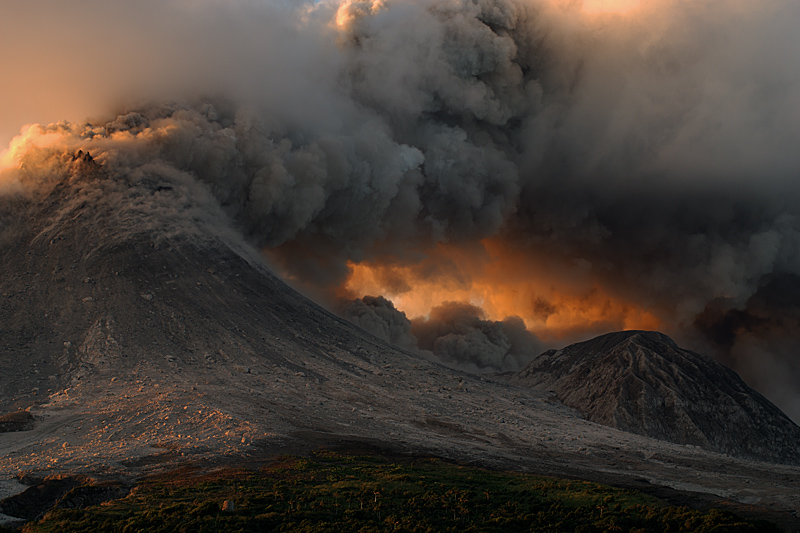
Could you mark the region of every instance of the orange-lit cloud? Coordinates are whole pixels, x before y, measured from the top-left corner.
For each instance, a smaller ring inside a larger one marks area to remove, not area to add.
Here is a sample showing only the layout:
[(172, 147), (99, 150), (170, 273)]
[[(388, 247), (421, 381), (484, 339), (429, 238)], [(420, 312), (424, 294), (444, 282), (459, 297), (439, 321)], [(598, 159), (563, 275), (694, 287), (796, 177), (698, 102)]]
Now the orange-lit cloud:
[(386, 5), (386, 0), (370, 0), (366, 1), (354, 0), (343, 0), (336, 11), (335, 22), (336, 28), (344, 31), (349, 30), (353, 23), (360, 18), (370, 14), (376, 13)]
[[(23, 167), (36, 165), (34, 161), (41, 152), (58, 145), (67, 150), (70, 144), (74, 144), (74, 140), (55, 131), (46, 129), (39, 125), (30, 125), (22, 128), (20, 134), (14, 137), (7, 148), (0, 152), (0, 194), (17, 192), (23, 189), (22, 179), (20, 171)], [(42, 174), (40, 181), (46, 181), (46, 177)], [(46, 174), (42, 169), (41, 173)]]
[(392, 300), (397, 308), (411, 317), (427, 315), (432, 308), (447, 301), (467, 302), (482, 308), (490, 319), (500, 320), (508, 316), (520, 316), (531, 331), (544, 340), (561, 339), (618, 329), (658, 329), (662, 322), (653, 311), (626, 300), (601, 284), (584, 261), (539, 260), (533, 252), (514, 252), (497, 238), (474, 245), (438, 245), (424, 261), (411, 265), (374, 262), (351, 263), (352, 274), (340, 291), (342, 296), (383, 295)]

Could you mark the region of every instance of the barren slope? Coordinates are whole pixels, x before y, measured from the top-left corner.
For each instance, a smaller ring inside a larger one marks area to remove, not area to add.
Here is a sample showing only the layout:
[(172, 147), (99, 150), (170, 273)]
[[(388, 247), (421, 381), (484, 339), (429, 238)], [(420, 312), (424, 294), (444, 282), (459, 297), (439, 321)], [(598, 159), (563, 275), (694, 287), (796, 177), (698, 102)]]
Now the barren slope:
[(608, 334), (558, 350), (551, 350), (540, 355), (512, 379), (513, 383), (553, 392), (559, 400), (583, 413), (589, 420), (642, 435), (678, 443), (696, 445), (709, 450), (743, 457), (800, 464), (800, 428), (770, 402), (748, 386), (731, 370), (705, 356), (680, 348), (667, 336), (657, 332), (627, 331)]
[(0, 405), (5, 412), (28, 406), (37, 421), (33, 430), (0, 434), (0, 477), (8, 479), (22, 471), (133, 475), (190, 460), (234, 459), (353, 442), (368, 443), (407, 453), (430, 453), (483, 465), (576, 476), (636, 486), (659, 486), (763, 505), (791, 513), (800, 507), (800, 468), (746, 461), (625, 433), (587, 421), (568, 408), (548, 402), (534, 391), (457, 372), (392, 348), (312, 304), (271, 275), (255, 253), (237, 238), (205, 190), (182, 178), (109, 176), (90, 162), (76, 161), (70, 174), (39, 196), (6, 201), (2, 208), (0, 291)]

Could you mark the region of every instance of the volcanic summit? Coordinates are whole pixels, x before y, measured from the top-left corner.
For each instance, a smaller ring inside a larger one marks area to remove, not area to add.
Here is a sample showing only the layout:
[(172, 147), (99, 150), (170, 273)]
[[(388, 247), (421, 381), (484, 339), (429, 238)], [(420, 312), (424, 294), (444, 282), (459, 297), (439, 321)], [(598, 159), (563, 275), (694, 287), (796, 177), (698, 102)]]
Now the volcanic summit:
[(708, 357), (678, 347), (672, 339), (658, 332), (626, 331), (603, 335), (587, 341), (543, 353), (511, 379), (513, 383), (552, 392), (559, 401), (580, 411), (591, 421), (654, 438), (684, 444), (690, 444), (721, 453), (797, 464), (800, 460), (800, 428), (768, 400), (746, 385), (734, 372)]

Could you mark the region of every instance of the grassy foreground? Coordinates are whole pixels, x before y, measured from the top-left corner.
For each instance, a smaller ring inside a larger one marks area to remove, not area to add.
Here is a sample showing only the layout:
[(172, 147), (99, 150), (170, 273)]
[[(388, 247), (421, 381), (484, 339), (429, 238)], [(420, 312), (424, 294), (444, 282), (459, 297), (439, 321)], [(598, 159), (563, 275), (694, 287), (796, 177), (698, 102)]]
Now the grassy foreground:
[[(419, 532), (505, 532), (522, 531), (567, 532), (637, 531), (644, 532), (699, 532), (778, 531), (776, 527), (765, 522), (748, 521), (718, 509), (705, 512), (663, 505), (659, 500), (631, 491), (589, 483), (460, 466), (434, 459), (405, 460), (401, 463), (374, 456), (347, 456), (320, 451), (310, 457), (287, 457), (259, 471), (225, 470), (208, 475), (189, 468), (141, 481), (128, 497), (81, 509), (57, 509), (48, 513), (40, 522), (27, 524), (22, 531), (29, 532), (115, 531), (181, 532), (252, 531), (349, 532), (396, 531)], [(233, 501), (235, 510), (222, 510), (224, 501)]]

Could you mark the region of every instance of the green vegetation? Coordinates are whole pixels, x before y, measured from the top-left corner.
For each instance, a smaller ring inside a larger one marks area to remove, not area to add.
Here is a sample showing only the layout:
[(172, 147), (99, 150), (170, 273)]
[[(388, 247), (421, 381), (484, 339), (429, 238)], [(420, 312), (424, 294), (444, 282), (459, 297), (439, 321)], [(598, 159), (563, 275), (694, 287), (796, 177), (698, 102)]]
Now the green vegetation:
[[(705, 512), (664, 505), (658, 500), (636, 492), (589, 483), (458, 466), (436, 459), (405, 459), (399, 462), (375, 456), (357, 457), (322, 451), (306, 458), (287, 457), (258, 471), (228, 470), (207, 474), (188, 468), (144, 480), (127, 497), (82, 509), (55, 509), (39, 522), (25, 525), (24, 532), (113, 531), (186, 532), (243, 531), (352, 532), (394, 531), (417, 532), (510, 532), (515, 531), (576, 532), (631, 531), (651, 532), (684, 531), (699, 532), (778, 531), (772, 524), (744, 520), (728, 512), (713, 510)], [(234, 501), (234, 511), (222, 511), (224, 501)]]

